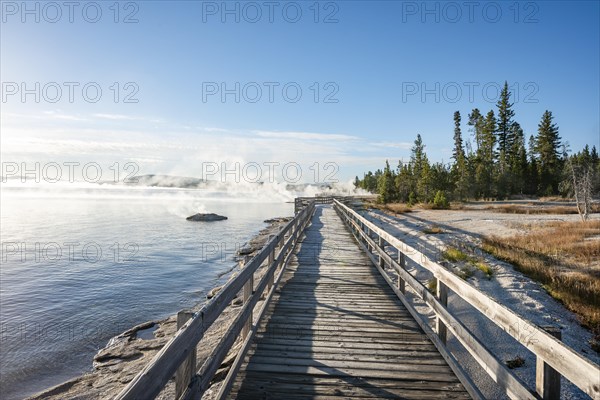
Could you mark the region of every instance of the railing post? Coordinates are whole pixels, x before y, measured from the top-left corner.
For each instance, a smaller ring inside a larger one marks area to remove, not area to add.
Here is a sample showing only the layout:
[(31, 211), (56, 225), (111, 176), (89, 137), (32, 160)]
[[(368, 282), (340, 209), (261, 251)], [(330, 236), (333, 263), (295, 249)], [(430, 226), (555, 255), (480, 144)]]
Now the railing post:
[(294, 236), (293, 244), (296, 245), (298, 240), (298, 236), (299, 223), (299, 219), (296, 219), (294, 223), (293, 229), (292, 229)]
[[(448, 297), (448, 288), (440, 279), (436, 278), (436, 294), (439, 301), (444, 307), (447, 307)], [(447, 328), (445, 324), (444, 324), (439, 316), (437, 316), (436, 321), (436, 326), (438, 335), (442, 343), (446, 344), (447, 336)]]
[[(196, 349), (194, 345), (194, 348), (189, 355), (178, 368), (175, 375), (175, 391), (176, 393), (175, 398), (177, 399), (185, 392), (196, 372)], [(193, 315), (192, 311), (186, 310), (178, 311), (177, 318), (177, 329), (180, 329)]]
[[(405, 270), (406, 264), (406, 259), (404, 253), (402, 253), (399, 249), (398, 252), (398, 263), (403, 270)], [(399, 274), (398, 277), (397, 286), (401, 293), (405, 293), (405, 282)]]
[(279, 242), (278, 241), (278, 245), (277, 247), (279, 252), (280, 252), (284, 249), (283, 248), (285, 242), (285, 238), (282, 234), (282, 236)]
[[(538, 356), (536, 359), (536, 390), (542, 400), (556, 400), (560, 399), (561, 385), (561, 374), (555, 370), (542, 359)], [(562, 339), (560, 328), (549, 326), (541, 326), (542, 329), (554, 337), (560, 340)]]
[[(272, 251), (269, 253), (268, 262), (268, 267), (266, 268), (270, 269), (274, 261), (275, 257), (275, 252), (277, 247), (274, 247)], [(271, 289), (273, 285), (274, 281), (274, 275), (275, 271), (274, 270), (270, 273), (269, 274), (267, 287), (267, 291), (268, 293)]]
[[(243, 304), (246, 304), (253, 293), (254, 287), (254, 273), (252, 273), (243, 287)], [(242, 338), (245, 339), (249, 333), (252, 325), (253, 318), (253, 314), (251, 313), (247, 321), (242, 330)]]
[[(378, 238), (378, 245), (382, 252), (383, 250), (384, 252), (384, 241), (382, 237), (380, 235)], [(385, 267), (384, 259), (381, 253), (379, 256), (379, 264), (380, 268), (384, 269)]]

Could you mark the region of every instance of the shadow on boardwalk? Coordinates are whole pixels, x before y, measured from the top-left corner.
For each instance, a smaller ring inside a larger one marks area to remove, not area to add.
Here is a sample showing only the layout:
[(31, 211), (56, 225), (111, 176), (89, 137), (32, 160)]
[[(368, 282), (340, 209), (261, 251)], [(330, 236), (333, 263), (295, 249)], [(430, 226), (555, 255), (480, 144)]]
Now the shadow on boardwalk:
[(316, 398), (331, 396), (374, 398), (467, 398), (467, 394), (441, 356), (361, 250), (331, 207), (317, 207), (316, 212), (282, 281), (280, 291), (273, 300), (267, 317), (261, 325), (251, 349), (233, 387), (231, 397), (243, 399)]

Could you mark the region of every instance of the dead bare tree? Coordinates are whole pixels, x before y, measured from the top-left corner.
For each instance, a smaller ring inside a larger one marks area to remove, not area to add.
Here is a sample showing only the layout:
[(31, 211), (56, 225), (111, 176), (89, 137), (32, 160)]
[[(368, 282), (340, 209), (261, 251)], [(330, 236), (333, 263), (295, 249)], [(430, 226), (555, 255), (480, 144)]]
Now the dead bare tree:
[(592, 170), (591, 166), (587, 164), (575, 166), (572, 159), (568, 159), (567, 161), (570, 171), (570, 188), (574, 196), (578, 212), (583, 222), (588, 220), (591, 208), (592, 196)]

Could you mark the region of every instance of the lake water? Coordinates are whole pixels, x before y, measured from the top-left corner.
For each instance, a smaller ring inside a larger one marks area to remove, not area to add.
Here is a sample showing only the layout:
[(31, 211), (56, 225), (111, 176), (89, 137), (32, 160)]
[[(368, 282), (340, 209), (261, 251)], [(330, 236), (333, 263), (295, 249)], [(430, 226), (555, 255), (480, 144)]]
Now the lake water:
[[(227, 279), (223, 274), (232, 269), (234, 252), (267, 224), (262, 221), (272, 217), (293, 215), (293, 204), (286, 203), (286, 196), (276, 195), (263, 199), (260, 193), (225, 193), (178, 189), (65, 187), (61, 190), (3, 186), (2, 191), (1, 222), (2, 266), (0, 270), (0, 379), (2, 383), (1, 399), (19, 399), (90, 370), (93, 356), (110, 338), (139, 323), (168, 316), (204, 300), (208, 290)], [(228, 220), (209, 223), (185, 221), (185, 217), (197, 212), (213, 212), (228, 216)]]

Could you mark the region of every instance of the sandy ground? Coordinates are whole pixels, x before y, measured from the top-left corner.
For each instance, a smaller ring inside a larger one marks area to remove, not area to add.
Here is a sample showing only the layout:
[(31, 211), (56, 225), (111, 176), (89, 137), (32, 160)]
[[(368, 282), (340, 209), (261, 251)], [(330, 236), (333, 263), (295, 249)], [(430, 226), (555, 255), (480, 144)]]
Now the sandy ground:
[[(441, 254), (449, 244), (482, 256), (494, 270), (494, 276), (489, 280), (479, 270), (468, 280), (471, 284), (521, 316), (539, 326), (552, 326), (561, 328), (563, 342), (595, 363), (600, 363), (600, 357), (590, 346), (591, 333), (578, 324), (576, 316), (548, 295), (541, 286), (515, 270), (509, 264), (499, 261), (477, 249), (481, 235), (494, 235), (507, 236), (523, 232), (522, 224), (537, 223), (545, 221), (578, 221), (579, 215), (539, 215), (507, 214), (481, 210), (457, 211), (443, 210), (420, 210), (405, 214), (390, 215), (378, 210), (361, 211), (366, 217), (398, 238), (417, 248), (431, 258), (439, 261), (451, 268), (450, 264), (442, 260)], [(503, 362), (521, 355), (525, 360), (524, 366), (513, 370), (530, 388), (535, 388), (535, 356), (511, 337), (453, 293), (449, 298), (449, 309)], [(448, 339), (448, 346), (481, 389), (486, 398), (495, 399), (507, 398), (471, 356), (470, 356), (453, 337)], [(590, 398), (563, 377), (561, 399), (585, 399)], [(431, 278), (431, 274), (412, 263), (408, 263), (409, 271), (415, 274), (423, 283)], [(413, 303), (429, 320), (432, 326), (435, 320), (427, 307), (415, 296), (411, 296)], [(423, 229), (434, 224), (442, 228), (444, 233), (435, 235), (423, 233)], [(593, 218), (600, 218), (596, 213)]]
[[(566, 222), (580, 221), (580, 217), (576, 214), (555, 215), (551, 214), (512, 214), (493, 212), (489, 210), (418, 210), (412, 213), (415, 220), (421, 219), (425, 222), (443, 227), (442, 225), (447, 225), (455, 231), (463, 231), (471, 236), (486, 235), (495, 235), (505, 237), (527, 232), (522, 225), (538, 224), (538, 223), (559, 221)], [(593, 214), (589, 217), (596, 220), (600, 219), (600, 214)]]
[[(176, 333), (176, 315), (163, 320), (146, 322), (130, 329), (111, 339), (107, 345), (94, 356), (92, 371), (30, 397), (30, 400), (50, 399), (55, 400), (84, 400), (113, 398), (126, 386), (171, 338)], [(197, 347), (197, 361), (199, 366), (207, 359), (240, 311), (242, 302), (239, 293), (237, 297), (224, 311), (205, 334)], [(288, 219), (283, 217), (265, 221), (270, 225), (247, 243), (242, 250), (243, 254), (238, 257), (238, 266), (231, 271), (230, 278), (235, 277), (240, 268), (243, 268), (244, 262), (248, 260), (265, 245), (271, 235), (282, 229)], [(211, 386), (202, 399), (211, 400), (216, 396), (219, 387), (236, 355), (241, 343), (239, 338), (217, 372)], [(173, 377), (156, 399), (172, 399), (175, 395), (175, 385)], [(255, 288), (264, 273), (267, 266), (262, 265), (255, 274)], [(255, 307), (255, 314), (259, 311), (264, 301), (260, 300)], [(195, 306), (191, 311), (198, 311), (204, 303)], [(208, 293), (216, 293), (219, 288), (215, 288)]]

